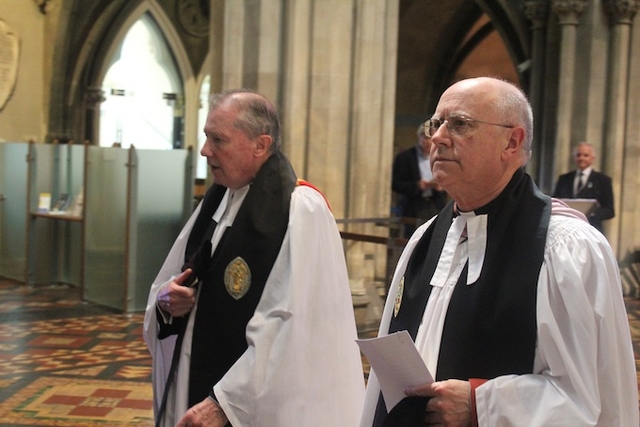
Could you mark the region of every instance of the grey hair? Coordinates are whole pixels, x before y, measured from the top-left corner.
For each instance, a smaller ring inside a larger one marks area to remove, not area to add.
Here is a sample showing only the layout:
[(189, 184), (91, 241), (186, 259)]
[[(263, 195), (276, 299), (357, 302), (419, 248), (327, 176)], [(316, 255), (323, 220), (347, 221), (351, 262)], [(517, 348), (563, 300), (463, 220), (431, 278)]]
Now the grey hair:
[(514, 125), (520, 125), (524, 127), (525, 133), (525, 139), (522, 148), (523, 159), (523, 164), (527, 163), (531, 156), (532, 148), (534, 119), (531, 105), (525, 93), (519, 88), (513, 84), (505, 80), (501, 80), (509, 85), (509, 87), (504, 87), (499, 94), (497, 100), (497, 106), (503, 119), (509, 124)]
[(229, 101), (238, 109), (238, 115), (234, 123), (234, 126), (245, 133), (252, 138), (262, 135), (269, 135), (272, 139), (271, 151), (275, 152), (281, 149), (281, 128), (279, 116), (274, 105), (263, 96), (257, 92), (247, 89), (234, 89), (219, 93), (210, 95), (210, 109), (215, 109), (224, 102)]
[(576, 155), (578, 150), (581, 146), (585, 146), (590, 148), (592, 152), (592, 153), (595, 157), (596, 153), (595, 146), (592, 144), (585, 141), (579, 142), (581, 143), (576, 144), (573, 150), (573, 154)]

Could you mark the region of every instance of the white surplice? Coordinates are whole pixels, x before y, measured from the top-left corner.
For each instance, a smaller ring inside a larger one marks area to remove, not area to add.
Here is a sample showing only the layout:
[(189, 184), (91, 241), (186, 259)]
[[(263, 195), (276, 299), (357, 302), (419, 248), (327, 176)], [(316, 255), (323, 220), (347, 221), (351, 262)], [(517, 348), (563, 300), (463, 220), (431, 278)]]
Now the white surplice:
[[(587, 223), (584, 216), (553, 199), (552, 212), (537, 289), (537, 343), (535, 351), (533, 373), (524, 375), (505, 375), (490, 380), (476, 389), (476, 402), (479, 426), (580, 426), (623, 427), (639, 425), (638, 396), (634, 355), (617, 262), (610, 246), (603, 235)], [(455, 240), (452, 251), (446, 241), (442, 256), (431, 284), (433, 286), (416, 339), (416, 346), (430, 371), (435, 375), (441, 334), (450, 298), (466, 261), (470, 263), (469, 272), (482, 268), (486, 230), (482, 220), (472, 214), (464, 214), (455, 218), (448, 236)], [(386, 335), (393, 312), (396, 293), (411, 254), (420, 238), (434, 219), (415, 230), (397, 264), (383, 313), (379, 334)], [(379, 383), (372, 371), (367, 387), (360, 427), (371, 427), (379, 394)], [(466, 220), (468, 238), (462, 236), (462, 229)]]
[[(291, 198), (289, 225), (282, 246), (266, 284), (260, 301), (246, 328), (247, 350), (214, 387), (216, 398), (233, 426), (269, 426), (288, 427), (333, 425), (340, 426), (356, 426), (360, 416), (364, 392), (364, 383), (360, 353), (355, 341), (357, 334), (342, 242), (334, 218), (321, 194), (309, 187), (303, 185), (295, 188)], [(200, 210), (199, 206), (181, 232), (151, 288), (144, 323), (144, 336), (153, 358), (154, 409), (159, 407), (176, 337), (157, 340), (156, 300), (159, 290), (179, 273), (184, 260), (185, 247), (191, 229)], [(172, 394), (171, 411), (167, 425), (177, 422), (187, 409), (188, 363), (181, 363), (177, 373), (177, 392)], [(189, 358), (191, 328), (187, 330), (181, 356), (183, 362)], [(218, 210), (225, 208), (226, 195)], [(194, 316), (192, 310), (190, 325)]]

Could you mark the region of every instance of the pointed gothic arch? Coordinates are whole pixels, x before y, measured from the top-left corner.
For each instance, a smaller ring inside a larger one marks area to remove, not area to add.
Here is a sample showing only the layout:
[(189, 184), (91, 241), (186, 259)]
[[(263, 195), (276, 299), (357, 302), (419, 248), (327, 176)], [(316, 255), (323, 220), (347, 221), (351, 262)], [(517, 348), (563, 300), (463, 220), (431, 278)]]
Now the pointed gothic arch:
[[(123, 2), (115, 1), (102, 10), (99, 17), (93, 21), (91, 27), (87, 30), (84, 42), (75, 53), (68, 47), (74, 45), (71, 39), (59, 43), (66, 44), (66, 48), (57, 53), (54, 63), (61, 65), (53, 79), (61, 81), (58, 87), (66, 87), (68, 91), (61, 93), (52, 92), (52, 107), (50, 133), (57, 135), (62, 134), (96, 143), (99, 130), (98, 126), (100, 103), (105, 99), (100, 86), (115, 54), (131, 27), (143, 16), (149, 16), (157, 27), (170, 51), (182, 82), (184, 120), (186, 124), (197, 121), (197, 117), (190, 117), (198, 110), (189, 105), (197, 105), (198, 88), (191, 63), (179, 34), (171, 20), (156, 0), (142, 0), (137, 2), (131, 1)], [(186, 128), (181, 138), (188, 146), (195, 137), (195, 130)], [(76, 10), (71, 6), (65, 12), (71, 14)], [(84, 110), (77, 107), (84, 104)]]
[(182, 147), (182, 121), (184, 110), (182, 104), (184, 99), (183, 84), (172, 55), (157, 25), (150, 15), (146, 13), (133, 24), (109, 61), (109, 67), (100, 85), (105, 98), (100, 107), (100, 130), (98, 142), (102, 146), (109, 146), (115, 143), (125, 148), (134, 145), (138, 148), (169, 149)]

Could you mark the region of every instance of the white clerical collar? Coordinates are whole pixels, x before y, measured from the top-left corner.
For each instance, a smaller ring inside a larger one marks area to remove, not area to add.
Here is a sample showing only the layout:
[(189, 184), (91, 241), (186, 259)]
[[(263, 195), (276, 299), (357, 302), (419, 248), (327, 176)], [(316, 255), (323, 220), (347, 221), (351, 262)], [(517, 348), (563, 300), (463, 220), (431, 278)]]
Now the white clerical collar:
[(218, 225), (214, 230), (211, 240), (212, 244), (212, 254), (213, 254), (226, 228), (231, 227), (243, 201), (249, 190), (250, 185), (248, 185), (239, 189), (235, 190), (228, 189), (225, 193), (218, 207), (214, 213), (212, 218)]
[(228, 227), (232, 224), (241, 205), (245, 197), (249, 190), (250, 185), (248, 185), (239, 189), (235, 190), (228, 189), (225, 193), (220, 203), (213, 216), (213, 220), (219, 224), (224, 220)]
[(485, 256), (487, 241), (487, 228), (488, 214), (476, 215), (471, 212), (471, 216), (467, 220), (467, 231), (469, 250), (469, 269), (467, 279), (467, 284), (475, 283), (478, 279), (482, 270)]
[(468, 247), (468, 255), (469, 265), (467, 279), (467, 285), (475, 283), (478, 279), (482, 270), (485, 256), (487, 241), (487, 222), (488, 218), (487, 214), (477, 215), (473, 212), (460, 212), (460, 214), (454, 218), (453, 222), (447, 234), (446, 240), (435, 271), (430, 284), (433, 286), (440, 287), (444, 286), (452, 272), (456, 249), (460, 243), (467, 243)]

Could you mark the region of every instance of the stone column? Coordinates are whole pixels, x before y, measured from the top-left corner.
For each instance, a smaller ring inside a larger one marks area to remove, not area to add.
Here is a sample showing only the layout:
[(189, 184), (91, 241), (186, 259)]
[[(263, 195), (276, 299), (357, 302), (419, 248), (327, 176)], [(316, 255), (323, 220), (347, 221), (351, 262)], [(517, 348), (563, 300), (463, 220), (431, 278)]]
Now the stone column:
[[(314, 0), (311, 6), (309, 69), (309, 77), (306, 134), (306, 141), (291, 141), (295, 143), (306, 143), (304, 176), (321, 189), (329, 199), (334, 214), (338, 219), (348, 216), (347, 205), (348, 196), (347, 180), (350, 161), (349, 152), (351, 142), (349, 132), (352, 114), (350, 102), (353, 80), (354, 19), (355, 9), (352, 0)], [(286, 53), (287, 60), (293, 60), (292, 54)]]
[[(390, 207), (390, 183), (393, 146), (393, 133), (395, 82), (395, 67), (397, 55), (397, 28), (399, 8), (397, 0), (356, 0), (355, 33), (353, 52), (353, 74), (351, 108), (350, 140), (348, 178), (348, 213), (351, 218), (389, 217)], [(348, 245), (347, 257), (354, 300), (369, 299), (369, 295), (377, 298), (376, 278), (386, 278), (387, 245), (350, 241)], [(374, 223), (348, 225), (349, 231), (369, 235), (388, 236), (389, 230)], [(359, 326), (366, 328), (367, 319), (361, 319)], [(381, 283), (384, 290), (386, 281)]]
[(255, 86), (245, 85), (243, 79), (244, 70), (245, 66), (244, 61), (245, 37), (245, 14), (247, 13), (244, 1), (240, 1), (226, 0), (224, 7), (224, 36), (221, 68), (222, 66), (222, 90), (235, 88), (246, 87), (255, 89)]
[[(640, 250), (640, 172), (640, 123), (638, 119), (640, 115), (640, 79), (631, 77), (629, 81), (627, 99), (626, 128), (622, 186), (620, 205), (620, 224), (621, 236), (619, 244), (618, 259), (623, 259), (629, 251)], [(637, 28), (633, 28), (630, 54), (629, 76), (640, 76), (640, 33)]]
[[(245, 0), (212, 0), (212, 11), (224, 9), (224, 24), (221, 58), (222, 88), (241, 87), (256, 88), (279, 106), (283, 127), (283, 150), (290, 159), (299, 177), (308, 180), (326, 196), (336, 218), (388, 217), (390, 201), (390, 182), (393, 145), (397, 35), (399, 0)], [(367, 285), (377, 277), (386, 274), (386, 246), (345, 240), (345, 249), (354, 299), (367, 295)], [(386, 234), (386, 229), (370, 225), (352, 230), (369, 234)]]
[(299, 0), (292, 2), (277, 0), (225, 0), (224, 36), (222, 62), (222, 88), (243, 87), (255, 89), (265, 95), (279, 107), (283, 124), (283, 150), (290, 159), (299, 177), (309, 180), (328, 196), (336, 217), (343, 217), (345, 213), (346, 154), (348, 149), (349, 104), (352, 60), (351, 55), (353, 28), (353, 0)]
[(555, 147), (554, 176), (567, 171), (572, 167), (571, 158), (571, 137), (572, 129), (575, 67), (576, 57), (576, 29), (580, 16), (590, 2), (586, 0), (552, 0), (552, 9), (559, 17), (559, 22), (562, 27), (560, 58), (558, 107), (556, 143)]
[(206, 65), (209, 67), (210, 79), (210, 93), (220, 93), (223, 89), (223, 72), (224, 44), (225, 6), (225, 0), (210, 0), (209, 29), (209, 40), (210, 62)]
[[(259, 47), (258, 54), (253, 65), (254, 69), (250, 70), (250, 73), (255, 73), (256, 86), (260, 92), (275, 102), (279, 104), (279, 97), (281, 93), (280, 85), (282, 45), (284, 36), (286, 33), (283, 29), (283, 0), (251, 0), (259, 5), (260, 14), (255, 19), (256, 26), (249, 24), (253, 27), (259, 29), (257, 33), (249, 28), (251, 38), (256, 37), (255, 41)], [(256, 9), (250, 5), (251, 11)], [(246, 59), (249, 60), (250, 56)]]
[(100, 129), (100, 104), (105, 101), (104, 90), (100, 87), (87, 87), (84, 94), (85, 108), (85, 121), (84, 126), (85, 132), (84, 139), (89, 141), (94, 144), (97, 142)]
[[(627, 121), (627, 97), (629, 85), (630, 44), (632, 21), (640, 5), (640, 0), (607, 0), (604, 6), (609, 14), (612, 25), (611, 31), (608, 85), (609, 90), (605, 110), (607, 114), (605, 138), (605, 148), (602, 153), (603, 158), (604, 172), (612, 178), (615, 202), (616, 218), (605, 223), (608, 241), (620, 257), (626, 249), (630, 249), (633, 245), (633, 233), (622, 233), (621, 230), (634, 228), (636, 224), (624, 219), (626, 215), (634, 219), (633, 211), (629, 212), (628, 205), (620, 203), (625, 198), (633, 199), (637, 193), (634, 183), (638, 174), (637, 165), (637, 151), (635, 156), (626, 156), (625, 134)], [(637, 145), (636, 141), (630, 142), (633, 146)]]
[(284, 144), (283, 148), (300, 177), (306, 177), (307, 134), (308, 130), (311, 75), (311, 52), (312, 40), (310, 28), (312, 27), (312, 0), (298, 0), (291, 2), (287, 2), (285, 14), (288, 20), (283, 24), (287, 29), (288, 35), (283, 48), (286, 53), (282, 71), (283, 77), (281, 100), (282, 106), (282, 127)]
[[(222, 89), (239, 88), (243, 87), (255, 89), (277, 104), (279, 93), (282, 39), (285, 32), (283, 28), (282, 17), (283, 4), (281, 0), (247, 0), (241, 1), (228, 0), (223, 4), (217, 1), (211, 5), (217, 8), (211, 10), (223, 10), (224, 16), (224, 37), (222, 59)], [(219, 30), (212, 28), (212, 36), (216, 42), (220, 38)], [(214, 42), (213, 49), (218, 46)]]
[(544, 169), (546, 165), (544, 161), (544, 154), (548, 150), (549, 142), (544, 146), (545, 141), (542, 130), (542, 122), (544, 101), (545, 39), (545, 30), (549, 10), (547, 1), (536, 0), (536, 1), (525, 1), (524, 11), (526, 18), (532, 22), (531, 29), (533, 34), (532, 41), (531, 62), (532, 66), (531, 71), (529, 93), (528, 95), (531, 103), (534, 116), (534, 137), (532, 149), (533, 151), (531, 159), (528, 165), (528, 170), (537, 180), (539, 186), (545, 187), (544, 179), (547, 175)]
[[(622, 259), (629, 251), (640, 250), (640, 208), (640, 160), (640, 122), (638, 118), (640, 114), (640, 103), (636, 101), (640, 95), (640, 79), (630, 77), (629, 86), (627, 112), (627, 121), (625, 137), (624, 165), (622, 180), (623, 184), (620, 205), (620, 239), (618, 255), (618, 259)], [(631, 29), (632, 39), (629, 55), (630, 59), (629, 70), (629, 76), (635, 76), (640, 75), (640, 34), (637, 27)]]

